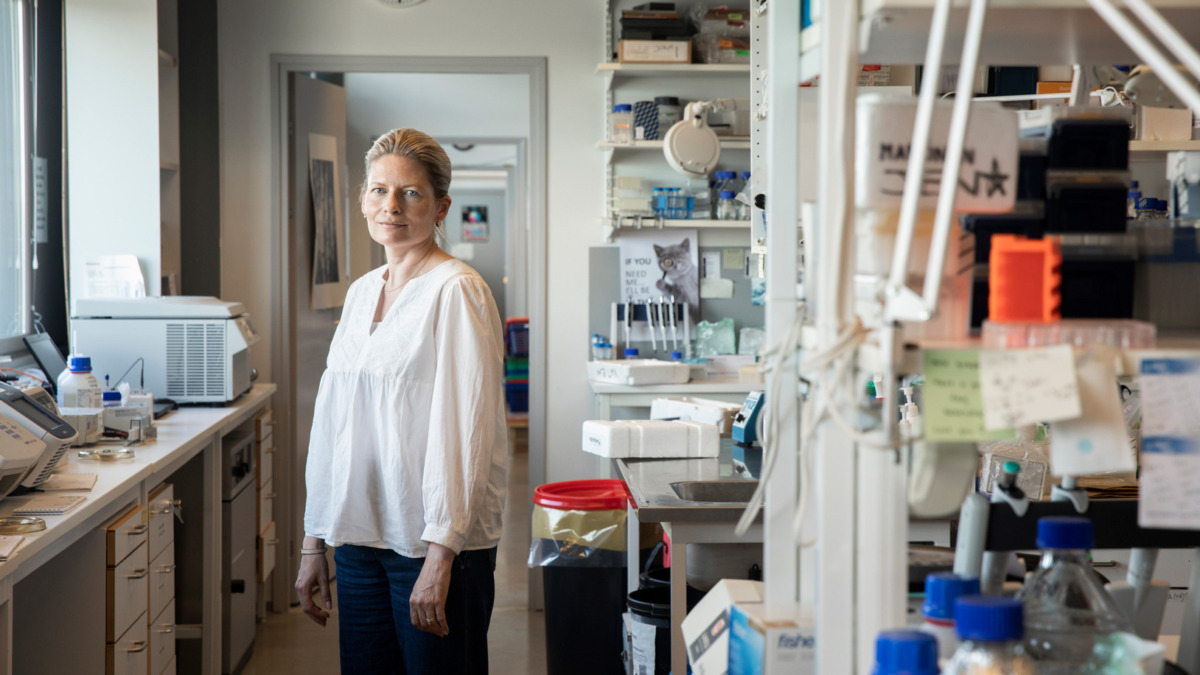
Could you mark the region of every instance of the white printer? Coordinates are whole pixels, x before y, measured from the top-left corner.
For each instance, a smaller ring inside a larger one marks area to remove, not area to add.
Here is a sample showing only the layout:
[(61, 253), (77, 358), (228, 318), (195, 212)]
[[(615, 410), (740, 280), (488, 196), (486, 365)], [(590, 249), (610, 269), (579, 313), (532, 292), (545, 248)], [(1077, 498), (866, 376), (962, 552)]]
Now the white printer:
[[(159, 398), (168, 398), (180, 403), (227, 403), (251, 388), (250, 347), (259, 340), (242, 304), (197, 296), (129, 298), (90, 298), (75, 300), (71, 326), (79, 352), (91, 358), (94, 375), (102, 381), (109, 375), (111, 387), (140, 358), (144, 359), (145, 388)], [(136, 388), (141, 380), (141, 368), (135, 367), (125, 379)]]

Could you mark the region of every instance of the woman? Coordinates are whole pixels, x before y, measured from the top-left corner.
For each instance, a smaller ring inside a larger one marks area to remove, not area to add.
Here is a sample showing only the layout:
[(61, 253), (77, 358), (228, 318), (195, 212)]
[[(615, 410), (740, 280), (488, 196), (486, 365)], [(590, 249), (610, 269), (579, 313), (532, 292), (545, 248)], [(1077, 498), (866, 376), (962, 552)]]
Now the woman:
[[(487, 629), (494, 600), (494, 570), (506, 489), (507, 438), (502, 395), (503, 331), (493, 297), (480, 275), (439, 248), (434, 238), (449, 210), (450, 161), (440, 145), (420, 131), (398, 128), (378, 138), (366, 156), (360, 204), (370, 235), (386, 250), (387, 264), (352, 283), (329, 353), (316, 402), (307, 467), (307, 500), (300, 570), (296, 585), (303, 611), (324, 627), (331, 607), (325, 546), (335, 546), (342, 673), (487, 673)], [(313, 593), (319, 588), (321, 603), (314, 603)]]

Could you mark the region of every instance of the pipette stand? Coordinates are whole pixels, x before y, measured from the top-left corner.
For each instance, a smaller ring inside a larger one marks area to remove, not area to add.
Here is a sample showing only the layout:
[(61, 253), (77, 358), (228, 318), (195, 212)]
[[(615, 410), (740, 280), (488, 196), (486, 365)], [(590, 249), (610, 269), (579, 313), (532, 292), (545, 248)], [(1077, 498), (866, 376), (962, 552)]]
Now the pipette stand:
[[(631, 304), (633, 322), (642, 324), (646, 330), (658, 330), (650, 321), (647, 304), (643, 301), (635, 301), (631, 303), (614, 302), (611, 306), (610, 332), (614, 337), (614, 347), (621, 347), (614, 350), (614, 358), (622, 358), (624, 348), (632, 347), (632, 341), (627, 335), (622, 346), (618, 336), (624, 336), (625, 314)], [(681, 329), (681, 336), (684, 347), (683, 351), (686, 358), (691, 358), (690, 325), (689, 309), (687, 303), (668, 303), (675, 313), (677, 322), (677, 330)], [(663, 347), (668, 354), (673, 350), (664, 342)], [(651, 354), (645, 354), (642, 358), (651, 358)], [(660, 338), (655, 337), (655, 345)]]
[[(985, 594), (998, 594), (1002, 593), (1009, 562), (1012, 557), (1013, 551), (984, 551), (982, 558), (982, 568), (979, 576), (981, 587), (981, 591)], [(999, 484), (995, 485), (989, 506), (1007, 504), (1018, 517), (1024, 517), (1029, 507), (1029, 500), (1025, 494), (1015, 483), (1016, 474), (1012, 473), (1011, 484), (1003, 485)]]

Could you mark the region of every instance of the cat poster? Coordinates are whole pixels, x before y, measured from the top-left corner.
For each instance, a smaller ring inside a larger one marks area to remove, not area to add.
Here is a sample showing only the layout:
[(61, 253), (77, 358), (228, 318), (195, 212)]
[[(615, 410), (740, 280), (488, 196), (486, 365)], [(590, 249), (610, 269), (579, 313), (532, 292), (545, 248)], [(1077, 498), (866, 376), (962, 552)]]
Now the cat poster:
[[(699, 319), (699, 255), (696, 229), (678, 229), (662, 230), (656, 229), (625, 233), (620, 236), (620, 302), (654, 300), (674, 296), (677, 302), (688, 303), (692, 325)], [(635, 328), (634, 339), (648, 339), (648, 334), (643, 338), (638, 338), (639, 329)]]

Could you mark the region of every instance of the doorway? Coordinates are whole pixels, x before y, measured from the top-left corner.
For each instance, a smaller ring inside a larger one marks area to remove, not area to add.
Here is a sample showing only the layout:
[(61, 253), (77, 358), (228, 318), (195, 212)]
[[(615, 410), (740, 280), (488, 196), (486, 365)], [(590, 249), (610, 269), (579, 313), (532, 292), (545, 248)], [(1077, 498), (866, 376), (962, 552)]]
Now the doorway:
[[(304, 479), (308, 433), (322, 361), (341, 309), (311, 310), (306, 289), (311, 280), (311, 230), (297, 214), (305, 207), (298, 196), (305, 188), (295, 173), (309, 130), (296, 127), (294, 81), (321, 72), (320, 84), (342, 88), (345, 116), (340, 145), (345, 168), (341, 175), (345, 270), (350, 281), (378, 265), (364, 228), (356, 226), (361, 219), (356, 204), (362, 171), (363, 143), (396, 126), (422, 127), (416, 113), (444, 106), (436, 118), (445, 121), (456, 115), (469, 121), (469, 112), (486, 112), (508, 122), (512, 116), (488, 106), (486, 98), (429, 96), (430, 88), (458, 77), (489, 78), (499, 90), (511, 91), (514, 77), (524, 81), (522, 106), (526, 113), (520, 131), (484, 136), (468, 121), (457, 129), (423, 128), (446, 147), (486, 143), (513, 146), (513, 166), (469, 167), (487, 176), (466, 174), (463, 178), (486, 179), (493, 185), (503, 182), (505, 268), (500, 276), (506, 314), (530, 316), (530, 401), (527, 466), (529, 491), (545, 481), (546, 209), (546, 62), (544, 58), (460, 58), (285, 56), (272, 56), (273, 148), (273, 261), (272, 368), (279, 387), (276, 409), (278, 443), (288, 450), (277, 457), (276, 518), (282, 531), (281, 558), (271, 586), (274, 610), (283, 611), (294, 598), (291, 585), (299, 566), (298, 552), (303, 535)], [(371, 111), (385, 115), (377, 122), (351, 123), (358, 91)], [(378, 101), (399, 91), (409, 92), (401, 104)], [(476, 205), (456, 202), (452, 208), (461, 216), (461, 207)], [(384, 81), (394, 77), (410, 78), (410, 83)], [(531, 495), (512, 494), (509, 498), (527, 500)]]

